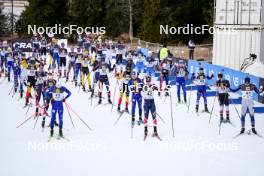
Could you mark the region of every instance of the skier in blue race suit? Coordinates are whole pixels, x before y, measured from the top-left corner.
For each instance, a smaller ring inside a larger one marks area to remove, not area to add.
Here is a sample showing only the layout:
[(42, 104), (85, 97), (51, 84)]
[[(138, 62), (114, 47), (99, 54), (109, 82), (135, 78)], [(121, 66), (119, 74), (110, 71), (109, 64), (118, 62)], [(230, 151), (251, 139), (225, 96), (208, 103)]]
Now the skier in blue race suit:
[(250, 116), (252, 129), (251, 129), (254, 134), (257, 134), (257, 130), (256, 132), (255, 127), (254, 108), (254, 104), (253, 95), (254, 92), (259, 95), (259, 94), (263, 92), (263, 90), (257, 90), (259, 89), (255, 86), (257, 85), (252, 84), (250, 78), (248, 77), (246, 77), (244, 81), (244, 84), (241, 84), (238, 88), (234, 89), (229, 88), (232, 92), (236, 92), (240, 90), (241, 90), (242, 96), (242, 101), (241, 106), (242, 104), (241, 115), (241, 129), (240, 134), (243, 134), (245, 131), (245, 119), (247, 112), (248, 112)]
[(209, 112), (208, 109), (207, 103), (206, 90), (207, 85), (206, 80), (209, 80), (213, 78), (214, 77), (213, 73), (211, 76), (206, 76), (204, 72), (204, 69), (201, 67), (199, 70), (199, 72), (197, 76), (196, 77), (194, 72), (192, 75), (192, 80), (195, 79), (195, 82), (197, 86), (197, 93), (196, 108), (196, 112), (198, 112), (200, 99), (201, 97), (202, 96), (204, 100), (205, 112)]
[(131, 126), (133, 129), (135, 122), (135, 113), (136, 103), (138, 103), (139, 114), (139, 118), (138, 125), (143, 124), (142, 117), (142, 97), (141, 93), (143, 85), (143, 84), (140, 78), (138, 78), (136, 72), (134, 71), (132, 72), (131, 73), (131, 79), (128, 83), (129, 90), (132, 92), (132, 119)]
[(7, 69), (8, 73), (7, 71), (8, 75), (8, 82), (10, 82), (11, 68), (13, 72), (14, 70), (14, 59), (12, 55), (12, 51), (10, 51), (10, 52), (6, 54), (7, 65)]
[[(59, 119), (59, 134), (62, 138), (63, 134), (62, 130), (63, 126), (63, 102), (65, 102), (65, 100), (71, 96), (71, 93), (66, 87), (62, 86), (61, 85), (58, 81), (56, 84), (57, 85), (47, 89), (46, 94), (47, 97), (50, 94), (52, 94), (52, 98), (51, 102), (52, 108), (50, 126), (51, 129), (50, 134), (51, 138), (55, 132), (53, 131), (56, 118), (56, 114), (58, 113)], [(67, 96), (65, 97), (64, 98), (64, 93), (67, 93)]]
[(190, 74), (189, 73), (187, 68), (186, 65), (185, 65), (183, 60), (180, 60), (178, 64), (178, 65), (175, 66), (176, 77), (177, 93), (178, 103), (181, 103), (181, 99), (180, 94), (181, 89), (182, 89), (184, 98), (184, 103), (188, 102), (187, 101), (186, 94), (186, 75)]

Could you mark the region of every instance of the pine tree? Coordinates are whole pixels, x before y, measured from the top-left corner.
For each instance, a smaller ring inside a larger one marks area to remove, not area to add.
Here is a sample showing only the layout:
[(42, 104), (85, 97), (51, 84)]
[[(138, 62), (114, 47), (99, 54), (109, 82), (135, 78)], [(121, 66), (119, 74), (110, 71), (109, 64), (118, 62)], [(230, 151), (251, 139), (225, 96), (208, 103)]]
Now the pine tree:
[(17, 32), (21, 34), (27, 34), (27, 26), (30, 25), (34, 25), (44, 27), (51, 27), (55, 25), (56, 24), (60, 24), (63, 26), (67, 25), (69, 21), (68, 12), (68, 0), (29, 0), (29, 4), (26, 8), (22, 13), (20, 18), (17, 22), (16, 24)]
[(7, 16), (3, 13), (2, 8), (2, 3), (0, 3), (0, 37), (2, 37), (8, 33), (8, 28), (6, 27), (7, 25)]

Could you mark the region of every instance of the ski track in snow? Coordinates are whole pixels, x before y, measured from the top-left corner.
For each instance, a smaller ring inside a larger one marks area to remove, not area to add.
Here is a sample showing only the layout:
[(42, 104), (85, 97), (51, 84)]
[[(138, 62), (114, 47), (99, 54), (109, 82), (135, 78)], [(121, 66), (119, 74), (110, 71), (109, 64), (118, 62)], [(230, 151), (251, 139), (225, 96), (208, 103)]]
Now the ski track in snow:
[[(134, 126), (134, 139), (130, 139), (130, 115), (125, 113), (118, 122), (116, 126), (112, 126), (118, 117), (115, 105), (112, 113), (111, 110), (111, 105), (104, 105), (96, 106), (98, 99), (94, 98), (92, 107), (89, 99), (90, 93), (84, 93), (81, 89), (78, 94), (78, 88), (76, 88), (70, 83), (65, 84), (71, 91), (72, 95), (67, 102), (86, 122), (93, 130), (91, 131), (71, 112), (76, 129), (73, 128), (65, 106), (64, 107), (64, 135), (71, 141), (53, 139), (48, 143), (49, 128), (45, 128), (44, 132), (41, 132), (41, 123), (42, 119), (39, 119), (36, 127), (33, 131), (35, 121), (31, 120), (24, 125), (17, 129), (16, 126), (25, 120), (24, 99), (17, 101), (18, 95), (13, 98), (7, 95), (13, 83), (4, 83), (0, 85), (1, 97), (0, 101), (1, 107), (1, 120), (0, 127), (1, 131), (0, 135), (1, 139), (0, 162), (1, 164), (0, 175), (8, 175), (15, 176), (26, 175), (31, 176), (36, 175), (40, 176), (55, 175), (101, 176), (124, 175), (128, 176), (143, 175), (150, 175), (155, 176), (164, 175), (168, 176), (183, 175), (213, 175), (217, 176), (232, 175), (247, 176), (249, 172), (250, 175), (259, 176), (264, 174), (263, 166), (264, 158), (264, 140), (252, 135), (244, 135), (234, 139), (233, 138), (240, 130), (240, 121), (232, 104), (230, 107), (231, 120), (236, 126), (235, 128), (228, 124), (223, 124), (221, 130), (221, 135), (218, 134), (218, 130), (219, 118), (213, 115), (210, 125), (208, 122), (210, 114), (206, 113), (200, 113), (198, 117), (194, 111), (196, 93), (192, 92), (190, 110), (187, 114), (187, 106), (183, 104), (176, 107), (176, 99), (173, 98), (173, 109), (175, 137), (172, 137), (170, 110), (170, 98), (165, 99), (157, 96), (155, 100), (157, 111), (167, 123), (165, 125), (158, 117), (158, 132), (163, 141), (150, 137), (153, 131), (152, 127), (149, 127), (149, 137), (143, 142), (143, 126)], [(69, 145), (72, 143), (78, 144), (99, 145), (98, 149), (88, 148), (91, 150), (79, 150), (75, 148), (71, 150), (52, 150), (52, 149), (37, 151), (30, 150), (29, 143), (36, 143), (42, 145), (62, 144)], [(230, 150), (228, 151), (210, 150), (209, 148), (199, 149), (178, 149), (172, 146), (183, 143), (191, 142), (196, 144), (207, 143), (217, 144), (218, 143), (231, 144), (235, 146), (234, 151)], [(264, 134), (264, 123), (263, 114), (256, 114), (256, 128), (260, 134)], [(214, 96), (208, 99), (209, 110), (211, 109)], [(213, 114), (218, 114), (219, 108), (216, 102)], [(34, 113), (34, 107), (28, 111), (27, 117)], [(246, 118), (247, 129), (249, 129), (249, 117)], [(149, 123), (151, 126), (152, 119), (150, 114), (149, 119)], [(115, 99), (115, 104), (117, 103), (118, 90)], [(107, 102), (107, 99), (103, 99), (103, 104)], [(172, 95), (176, 97), (175, 89)], [(240, 106), (236, 105), (236, 106), (240, 112)], [(200, 111), (202, 107), (204, 104), (200, 104)], [(57, 127), (54, 133), (58, 133)], [(109, 83), (115, 84), (114, 80)], [(105, 92), (102, 96), (106, 96)]]

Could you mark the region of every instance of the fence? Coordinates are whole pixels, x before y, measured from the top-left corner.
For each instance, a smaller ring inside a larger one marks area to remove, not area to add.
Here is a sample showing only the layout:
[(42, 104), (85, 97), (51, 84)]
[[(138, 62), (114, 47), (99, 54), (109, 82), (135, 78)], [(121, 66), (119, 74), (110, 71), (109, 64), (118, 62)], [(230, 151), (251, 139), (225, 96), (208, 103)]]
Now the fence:
[[(212, 61), (212, 50), (213, 52), (212, 44), (208, 44), (206, 45), (197, 45), (195, 50), (194, 55), (195, 60), (204, 61), (211, 63)], [(134, 49), (135, 49), (139, 46), (143, 47), (141, 48), (146, 48), (151, 51), (156, 52), (158, 52), (162, 46), (162, 45), (158, 43), (154, 43), (148, 42), (141, 40), (138, 38), (133, 38), (130, 43), (130, 46)], [(179, 57), (184, 59), (188, 59), (189, 57), (189, 48), (188, 50), (187, 46), (171, 46), (171, 45), (167, 47), (172, 53), (175, 57)]]

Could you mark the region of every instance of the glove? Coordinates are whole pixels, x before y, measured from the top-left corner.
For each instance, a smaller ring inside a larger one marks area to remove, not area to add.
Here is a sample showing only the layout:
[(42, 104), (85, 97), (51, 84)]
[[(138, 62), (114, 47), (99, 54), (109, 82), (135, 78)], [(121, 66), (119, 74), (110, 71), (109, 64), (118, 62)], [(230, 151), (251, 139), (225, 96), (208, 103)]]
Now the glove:
[(65, 102), (67, 100), (64, 98), (63, 97), (62, 102)]
[(55, 103), (54, 102), (54, 99), (53, 98), (50, 100), (51, 104)]

